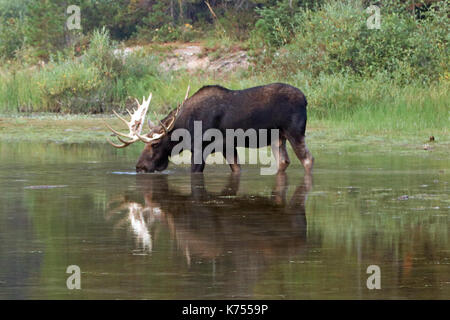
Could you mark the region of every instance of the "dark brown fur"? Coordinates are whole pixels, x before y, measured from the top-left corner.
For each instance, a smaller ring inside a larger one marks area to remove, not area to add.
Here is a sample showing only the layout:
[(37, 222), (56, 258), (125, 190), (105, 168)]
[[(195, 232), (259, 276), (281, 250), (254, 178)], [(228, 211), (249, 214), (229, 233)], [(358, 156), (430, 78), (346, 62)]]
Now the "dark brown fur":
[[(140, 157), (136, 166), (137, 172), (151, 172), (164, 170), (168, 165), (168, 159), (177, 141), (170, 141), (173, 130), (181, 128), (187, 129), (194, 138), (194, 121), (202, 121), (202, 128), (203, 132), (211, 128), (219, 129), (225, 137), (225, 129), (269, 129), (280, 129), (280, 140), (276, 142), (280, 150), (274, 149), (279, 166), (279, 171), (284, 171), (290, 163), (285, 146), (286, 138), (290, 142), (297, 156), (307, 172), (311, 172), (313, 165), (313, 158), (305, 145), (304, 136), (306, 127), (307, 115), (306, 107), (307, 103), (305, 96), (300, 90), (290, 85), (279, 83), (266, 85), (242, 90), (231, 90), (218, 86), (205, 86), (185, 101), (173, 128), (171, 132), (155, 143), (147, 144)], [(234, 159), (227, 159), (232, 171), (236, 172), (240, 170), (236, 150), (234, 150)], [(191, 172), (203, 172), (206, 163), (196, 164), (192, 161)], [(268, 145), (271, 141), (258, 141), (258, 147)], [(162, 122), (166, 122), (170, 119), (171, 113)], [(211, 142), (207, 142), (202, 145), (202, 150)], [(157, 131), (162, 130), (159, 126), (152, 129)], [(194, 154), (194, 143), (192, 143), (192, 153)]]

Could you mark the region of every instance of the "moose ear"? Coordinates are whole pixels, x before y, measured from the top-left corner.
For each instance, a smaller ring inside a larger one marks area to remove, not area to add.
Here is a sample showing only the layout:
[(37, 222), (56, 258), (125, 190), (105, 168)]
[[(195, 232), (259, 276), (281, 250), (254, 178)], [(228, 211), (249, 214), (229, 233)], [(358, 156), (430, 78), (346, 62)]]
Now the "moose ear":
[(148, 125), (150, 129), (151, 129), (155, 127), (155, 125), (149, 118), (148, 123)]

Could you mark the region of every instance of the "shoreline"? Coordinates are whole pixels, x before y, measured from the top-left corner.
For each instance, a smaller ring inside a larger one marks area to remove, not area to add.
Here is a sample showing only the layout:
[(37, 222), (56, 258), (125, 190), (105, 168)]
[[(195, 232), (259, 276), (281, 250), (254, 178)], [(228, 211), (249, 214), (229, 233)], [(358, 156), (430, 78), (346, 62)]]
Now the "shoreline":
[[(428, 152), (443, 154), (450, 154), (450, 140), (448, 132), (444, 129), (434, 130), (425, 130), (413, 133), (409, 132), (395, 131), (381, 132), (377, 131), (357, 132), (356, 128), (344, 127), (342, 122), (335, 120), (328, 120), (310, 119), (307, 126), (306, 137), (309, 148), (341, 150), (353, 147), (363, 147), (369, 152), (385, 152), (390, 151), (422, 154)], [(105, 122), (116, 128), (122, 128), (122, 123), (113, 114), (85, 115), (69, 114), (65, 115), (46, 113), (35, 113), (31, 114), (0, 114), (0, 141), (4, 142), (59, 143), (103, 143), (107, 144), (106, 139), (110, 135), (110, 131), (105, 127)], [(436, 138), (433, 143), (428, 140), (432, 134)]]

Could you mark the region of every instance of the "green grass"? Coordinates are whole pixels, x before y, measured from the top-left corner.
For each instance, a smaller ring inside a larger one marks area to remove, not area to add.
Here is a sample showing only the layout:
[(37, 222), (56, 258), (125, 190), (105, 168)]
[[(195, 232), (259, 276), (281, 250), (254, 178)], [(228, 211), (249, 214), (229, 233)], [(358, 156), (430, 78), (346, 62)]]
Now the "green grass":
[[(182, 101), (187, 86), (191, 85), (191, 94), (204, 85), (219, 84), (232, 89), (240, 89), (276, 82), (285, 82), (300, 88), (308, 98), (308, 114), (311, 124), (319, 120), (343, 134), (337, 136), (373, 135), (385, 137), (434, 135), (448, 141), (449, 113), (448, 35), (445, 12), (432, 11), (427, 19), (418, 21), (401, 10), (397, 12), (394, 6), (384, 13), (382, 30), (368, 30), (365, 23), (366, 19), (360, 1), (343, 3), (329, 2), (318, 10), (300, 10), (293, 15), (286, 3), (261, 10), (257, 26), (250, 34), (248, 41), (239, 41), (230, 34), (209, 33), (201, 42), (210, 58), (217, 57), (236, 46), (245, 47), (254, 54), (254, 66), (247, 71), (219, 74), (200, 71), (194, 74), (182, 70), (170, 72), (162, 71), (159, 65), (161, 61), (171, 55), (173, 49), (170, 45), (154, 44), (147, 45), (131, 54), (125, 59), (112, 53), (117, 46), (111, 39), (106, 29), (94, 32), (80, 58), (69, 54), (57, 53), (44, 67), (30, 66), (19, 59), (3, 63), (0, 69), (0, 114), (14, 114), (36, 112), (53, 112), (65, 114), (111, 114), (112, 110), (122, 111), (134, 105), (134, 96), (140, 100), (152, 91), (153, 95), (151, 110), (164, 116)], [(286, 41), (276, 41), (286, 36)]]
[[(276, 81), (284, 81), (300, 88), (304, 91), (308, 99), (308, 115), (310, 124), (319, 123), (340, 132), (338, 136), (361, 135), (372, 135), (386, 137), (420, 136), (425, 137), (433, 135), (447, 141), (448, 139), (450, 90), (448, 80), (427, 87), (412, 84), (404, 86), (399, 86), (379, 78), (368, 80), (326, 76), (314, 82), (299, 74), (288, 79), (277, 79), (276, 77), (246, 74), (238, 74), (230, 75), (219, 80), (211, 76), (191, 76), (182, 72), (177, 74), (166, 75), (159, 78), (152, 76), (145, 77), (134, 86), (132, 95), (140, 98), (153, 92), (152, 109), (162, 116), (177, 105), (183, 99), (187, 85), (191, 85), (191, 95), (205, 84), (220, 84), (233, 89), (239, 89), (268, 83)], [(7, 99), (14, 101), (20, 101), (31, 108), (26, 111), (46, 111), (48, 108), (39, 109), (40, 100), (35, 86), (15, 84), (27, 93), (22, 95), (11, 92)], [(8, 105), (1, 103), (0, 112), (8, 116), (19, 117), (28, 113), (19, 113)], [(26, 82), (26, 76), (19, 75), (16, 81)], [(54, 115), (55, 122), (61, 117)], [(45, 115), (41, 118), (47, 119), (51, 115)], [(1, 87), (9, 86), (2, 82)]]
[(329, 77), (320, 82), (309, 94), (310, 108), (310, 115), (317, 118), (331, 120), (344, 126), (352, 133), (405, 134), (412, 134), (422, 132), (438, 132), (443, 135), (448, 133), (450, 111), (448, 101), (450, 101), (449, 82), (444, 82), (426, 87), (412, 84), (403, 87), (382, 79), (356, 80), (340, 77)]
[[(365, 152), (377, 153), (382, 152), (397, 152), (421, 155), (428, 152), (446, 157), (450, 156), (450, 138), (447, 129), (431, 130), (426, 129), (412, 132), (399, 130), (389, 132), (383, 131), (357, 130), (357, 125), (351, 125), (347, 122), (310, 117), (307, 128), (307, 143), (312, 152), (322, 149), (331, 150), (338, 152), (356, 147), (364, 146)], [(8, 114), (0, 116), (0, 142), (5, 143), (25, 142), (30, 143), (36, 142), (67, 143), (106, 143), (106, 138), (110, 137), (110, 132), (105, 126), (105, 121), (117, 129), (123, 128), (123, 123), (113, 116), (109, 115), (58, 115), (50, 113), (39, 113), (27, 115), (19, 114), (14, 115)], [(142, 143), (137, 143), (130, 147), (138, 153), (142, 148)], [(436, 141), (432, 143), (428, 141), (431, 134), (435, 135)], [(423, 147), (427, 143), (431, 148), (425, 151)]]
[[(256, 67), (249, 70), (224, 74), (214, 74), (200, 71), (194, 75), (185, 71), (164, 72), (159, 69), (159, 63), (171, 50), (163, 50), (161, 46), (148, 46), (131, 54), (125, 61), (111, 53), (114, 48), (107, 31), (94, 32), (90, 46), (83, 57), (57, 57), (43, 67), (27, 66), (17, 61), (5, 64), (0, 69), (0, 114), (17, 115), (44, 112), (56, 112), (60, 114), (111, 114), (113, 109), (122, 111), (134, 103), (133, 97), (141, 98), (153, 92), (151, 109), (162, 116), (178, 105), (183, 99), (187, 86), (191, 85), (191, 95), (202, 86), (210, 84), (219, 84), (232, 89), (240, 89), (276, 82), (286, 82), (299, 88), (307, 95), (309, 123), (317, 127), (327, 127), (326, 132), (332, 137), (344, 138), (361, 135), (388, 138), (394, 141), (406, 137), (428, 137), (433, 135), (443, 141), (448, 141), (450, 90), (448, 76), (445, 70), (439, 81), (425, 82), (420, 79), (400, 80), (385, 71), (362, 75), (339, 73), (328, 74), (324, 72), (314, 76), (312, 70), (295, 69), (295, 62), (287, 70), (276, 61), (263, 70)], [(206, 46), (224, 45), (229, 40), (211, 41), (205, 39)], [(11, 128), (1, 126), (3, 138), (14, 139), (9, 133)], [(86, 138), (92, 138), (90, 134), (84, 133)], [(44, 127), (43, 135), (48, 135)]]

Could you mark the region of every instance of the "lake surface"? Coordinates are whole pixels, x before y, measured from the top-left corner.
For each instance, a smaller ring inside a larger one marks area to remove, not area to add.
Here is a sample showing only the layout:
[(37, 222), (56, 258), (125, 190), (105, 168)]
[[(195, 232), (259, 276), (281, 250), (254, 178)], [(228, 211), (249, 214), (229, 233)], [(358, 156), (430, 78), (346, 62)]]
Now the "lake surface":
[[(306, 177), (294, 156), (286, 175), (261, 176), (255, 166), (244, 166), (240, 177), (232, 176), (227, 165), (206, 166), (205, 175), (190, 175), (188, 167), (171, 165), (163, 174), (134, 174), (134, 165), (142, 146), (133, 146), (128, 150), (116, 150), (105, 144), (64, 144), (0, 143), (0, 299), (255, 299), (408, 299), (446, 299), (450, 298), (449, 193), (449, 159), (429, 152), (415, 154), (367, 151), (364, 146), (331, 151), (324, 147), (310, 148), (317, 160), (313, 178)], [(75, 264), (81, 268), (81, 290), (68, 290), (66, 268)], [(372, 265), (380, 267), (381, 290), (367, 288), (367, 268)]]

